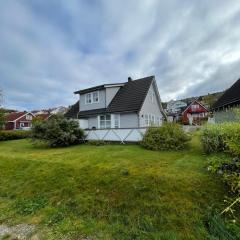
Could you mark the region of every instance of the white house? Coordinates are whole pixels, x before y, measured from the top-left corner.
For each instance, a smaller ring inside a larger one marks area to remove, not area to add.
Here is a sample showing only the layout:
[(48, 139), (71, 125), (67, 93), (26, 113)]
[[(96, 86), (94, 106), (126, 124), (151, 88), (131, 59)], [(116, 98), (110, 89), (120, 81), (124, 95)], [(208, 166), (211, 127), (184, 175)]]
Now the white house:
[(127, 82), (119, 83), (105, 84), (77, 91), (74, 93), (79, 95), (79, 99), (78, 103), (74, 104), (66, 114), (65, 116), (69, 118), (75, 118), (79, 119), (80, 127), (91, 133), (94, 131), (97, 134), (97, 130), (105, 130), (103, 131), (98, 131), (102, 134), (100, 138), (110, 129), (116, 133), (116, 129), (129, 129), (125, 132), (133, 131), (135, 129), (145, 128), (151, 125), (161, 125), (162, 121), (165, 116), (161, 103), (161, 101), (154, 75), (140, 79), (133, 80), (129, 77)]

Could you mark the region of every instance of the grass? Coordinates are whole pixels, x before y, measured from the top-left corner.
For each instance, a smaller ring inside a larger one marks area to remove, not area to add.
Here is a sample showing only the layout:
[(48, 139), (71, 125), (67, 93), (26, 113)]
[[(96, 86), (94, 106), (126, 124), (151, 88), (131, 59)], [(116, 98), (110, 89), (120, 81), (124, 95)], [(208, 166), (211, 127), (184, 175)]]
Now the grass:
[(23, 140), (0, 142), (0, 223), (10, 224), (25, 223), (36, 224), (41, 232), (45, 234), (44, 239), (61, 239), (62, 234), (70, 239), (83, 239), (87, 236), (96, 239), (109, 239), (128, 240), (138, 239), (169, 240), (192, 239), (221, 239), (219, 238), (212, 238), (203, 221), (209, 206), (221, 207), (223, 197), (226, 193), (224, 186), (217, 178), (209, 174), (205, 169), (206, 157), (202, 153), (198, 139), (196, 135), (191, 142), (191, 146), (188, 150), (172, 152), (162, 151), (155, 152), (146, 150), (137, 145), (110, 145), (98, 146), (82, 145), (65, 148), (49, 149), (32, 146), (27, 140)]

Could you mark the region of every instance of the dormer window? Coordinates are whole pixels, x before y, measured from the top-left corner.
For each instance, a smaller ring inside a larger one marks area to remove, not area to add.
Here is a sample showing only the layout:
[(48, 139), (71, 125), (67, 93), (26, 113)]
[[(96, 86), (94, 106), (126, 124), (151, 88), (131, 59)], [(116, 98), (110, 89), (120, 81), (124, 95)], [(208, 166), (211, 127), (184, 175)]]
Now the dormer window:
[(86, 102), (87, 104), (91, 104), (92, 102), (92, 100), (91, 93), (87, 93), (86, 96)]
[(97, 91), (92, 93), (93, 103), (95, 103), (99, 102), (99, 92)]
[(85, 97), (85, 100), (86, 104), (98, 103), (99, 101), (99, 91), (94, 91), (96, 92), (87, 93)]

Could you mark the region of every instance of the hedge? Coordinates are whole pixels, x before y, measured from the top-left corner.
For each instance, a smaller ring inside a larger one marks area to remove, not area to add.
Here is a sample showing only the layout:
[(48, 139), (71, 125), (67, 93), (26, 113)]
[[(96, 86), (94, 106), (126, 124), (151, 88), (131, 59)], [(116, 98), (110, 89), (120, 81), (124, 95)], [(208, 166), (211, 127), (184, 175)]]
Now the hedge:
[(4, 130), (0, 131), (0, 141), (13, 140), (22, 139), (30, 137), (31, 131), (27, 130), (23, 131), (25, 130)]

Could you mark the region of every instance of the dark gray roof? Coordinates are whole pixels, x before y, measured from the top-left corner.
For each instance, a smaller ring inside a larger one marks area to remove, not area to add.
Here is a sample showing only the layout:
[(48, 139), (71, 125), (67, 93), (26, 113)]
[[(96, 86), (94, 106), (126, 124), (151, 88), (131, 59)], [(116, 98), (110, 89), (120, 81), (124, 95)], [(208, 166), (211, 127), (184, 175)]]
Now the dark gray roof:
[(70, 106), (69, 110), (63, 115), (67, 118), (71, 118), (75, 119), (78, 118), (79, 108), (79, 101), (77, 101), (74, 105)]
[(126, 84), (122, 87), (120, 89), (109, 105), (107, 109), (107, 112), (136, 112), (140, 111), (149, 89), (154, 79), (154, 76), (144, 78), (130, 81), (125, 83)]
[[(82, 111), (77, 115), (82, 118), (93, 115), (96, 115), (104, 113), (108, 113), (129, 112), (136, 112), (140, 111), (145, 99), (149, 89), (154, 79), (154, 76), (150, 76), (148, 77), (147, 77), (135, 80), (131, 80), (123, 84), (115, 96), (112, 100), (107, 108), (96, 109), (92, 110), (84, 111)], [(107, 86), (105, 85), (100, 85), (95, 87), (83, 90), (76, 92), (77, 93), (85, 93), (91, 90), (92, 91), (96, 90), (102, 87)], [(113, 84), (108, 84), (111, 85), (115, 85)]]
[(234, 83), (229, 89), (225, 91), (225, 93), (214, 103), (212, 108), (215, 110), (219, 108), (231, 106), (235, 104), (239, 104), (240, 102), (240, 79)]
[(84, 111), (79, 111), (81, 112), (77, 115), (80, 117), (85, 117), (93, 115), (97, 115), (99, 114), (106, 113), (106, 108), (98, 108), (100, 109), (96, 109)]
[(104, 89), (104, 85), (100, 85), (93, 87), (81, 90), (74, 92), (76, 94), (82, 94), (90, 92), (99, 90)]
[(76, 94), (82, 94), (91, 92), (104, 89), (105, 87), (117, 85), (124, 84), (122, 83), (115, 83), (111, 84), (106, 84), (100, 85), (93, 87), (81, 90), (74, 92)]

